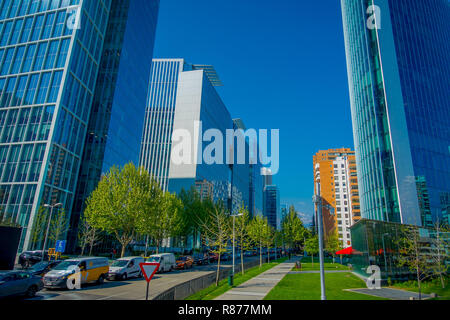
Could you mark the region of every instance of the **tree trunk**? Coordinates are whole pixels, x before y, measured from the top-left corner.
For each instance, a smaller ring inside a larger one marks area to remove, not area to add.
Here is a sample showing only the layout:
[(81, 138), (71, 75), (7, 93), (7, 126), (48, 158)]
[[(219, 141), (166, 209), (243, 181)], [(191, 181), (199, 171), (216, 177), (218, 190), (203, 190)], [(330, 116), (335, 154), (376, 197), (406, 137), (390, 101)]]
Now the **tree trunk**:
[(92, 256), (93, 244), (94, 243), (90, 243), (90, 247), (89, 256)]
[(267, 250), (268, 248), (268, 263), (270, 263), (270, 250), (268, 246)]
[(314, 256), (315, 255), (311, 254), (312, 260), (312, 268), (314, 268)]
[(122, 259), (125, 255), (126, 247), (127, 247), (127, 243), (122, 243), (121, 253), (121, 257)]
[(148, 247), (149, 237), (147, 234), (146, 239), (145, 250), (144, 257), (147, 257), (148, 251)]
[(421, 300), (421, 281), (420, 277), (419, 268), (417, 268), (417, 276), (418, 286), (419, 300)]
[(81, 252), (80, 256), (83, 256), (85, 248), (85, 246), (84, 244), (81, 248)]
[(260, 248), (260, 268), (261, 268), (263, 263), (262, 262), (262, 247), (261, 244), (259, 250)]
[(245, 272), (244, 267), (243, 253), (242, 244), (241, 247), (241, 251), (240, 249), (241, 253), (241, 272), (243, 276)]
[[(219, 253), (218, 258), (217, 270), (216, 275), (216, 288), (219, 284), (220, 270), (221, 255)], [(220, 253), (220, 250), (219, 251)]]

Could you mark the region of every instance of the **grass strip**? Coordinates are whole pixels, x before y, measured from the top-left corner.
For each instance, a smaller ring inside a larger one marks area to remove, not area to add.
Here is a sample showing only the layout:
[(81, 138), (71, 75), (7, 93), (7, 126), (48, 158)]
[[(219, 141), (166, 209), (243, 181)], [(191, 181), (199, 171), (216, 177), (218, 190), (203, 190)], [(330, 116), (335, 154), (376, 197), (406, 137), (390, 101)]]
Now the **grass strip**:
[[(320, 279), (320, 274), (313, 273), (309, 274), (288, 274), (271, 290), (264, 300), (320, 300), (321, 296)], [(378, 297), (346, 291), (344, 289), (366, 288), (366, 284), (362, 280), (350, 273), (325, 273), (326, 289), (327, 300), (389, 300)]]

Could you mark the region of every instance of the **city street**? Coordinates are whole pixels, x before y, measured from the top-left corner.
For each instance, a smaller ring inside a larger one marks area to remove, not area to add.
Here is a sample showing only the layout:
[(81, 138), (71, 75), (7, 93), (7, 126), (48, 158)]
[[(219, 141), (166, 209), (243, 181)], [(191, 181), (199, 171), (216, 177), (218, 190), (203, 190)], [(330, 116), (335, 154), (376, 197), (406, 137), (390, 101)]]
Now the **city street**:
[[(37, 293), (36, 297), (29, 300), (145, 300), (146, 288), (146, 281), (142, 278), (137, 279), (130, 279), (123, 281), (107, 281), (102, 285), (92, 284), (84, 285), (81, 290), (77, 290), (73, 291), (67, 290), (44, 289)], [(211, 273), (215, 271), (217, 264), (211, 264), (203, 266), (195, 266), (189, 270), (178, 270), (168, 273), (156, 274), (150, 283), (149, 294), (149, 299), (152, 299), (163, 292), (179, 284)], [(227, 261), (223, 263), (223, 267), (231, 268), (231, 261)], [(259, 257), (246, 258), (245, 261), (250, 261), (254, 259), (259, 259)], [(236, 260), (237, 265), (241, 260)]]

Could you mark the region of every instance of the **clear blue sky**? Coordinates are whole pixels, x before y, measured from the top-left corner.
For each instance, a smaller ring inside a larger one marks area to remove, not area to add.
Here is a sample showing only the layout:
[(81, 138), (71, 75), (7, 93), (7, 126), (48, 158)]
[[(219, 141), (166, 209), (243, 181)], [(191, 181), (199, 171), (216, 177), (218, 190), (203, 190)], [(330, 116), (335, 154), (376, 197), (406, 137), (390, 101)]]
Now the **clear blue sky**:
[(248, 128), (280, 129), (280, 171), (274, 180), (280, 188), (281, 203), (292, 204), (302, 213), (312, 215), (313, 172), (312, 157), (318, 150), (341, 147), (353, 147), (353, 142), (344, 45), (340, 6), (340, 1), (263, 0), (161, 0), (161, 4), (155, 51), (155, 58), (184, 58), (191, 63), (214, 65), (225, 86), (217, 89), (233, 118), (242, 118)]

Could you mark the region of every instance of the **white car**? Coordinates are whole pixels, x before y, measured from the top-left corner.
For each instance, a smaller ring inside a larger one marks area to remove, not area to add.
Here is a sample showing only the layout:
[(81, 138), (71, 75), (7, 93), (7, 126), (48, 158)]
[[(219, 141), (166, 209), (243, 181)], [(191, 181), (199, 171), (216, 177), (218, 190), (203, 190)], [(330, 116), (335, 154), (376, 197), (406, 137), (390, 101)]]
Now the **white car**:
[(109, 266), (108, 280), (125, 280), (129, 278), (138, 277), (142, 277), (142, 273), (140, 267), (140, 263), (144, 263), (144, 258), (140, 257), (125, 257), (116, 260)]
[(163, 272), (169, 272), (175, 269), (176, 268), (176, 264), (175, 255), (172, 253), (162, 253), (164, 254), (159, 254), (153, 255), (148, 258), (147, 262), (153, 262), (160, 263), (160, 266), (158, 270), (158, 273)]

